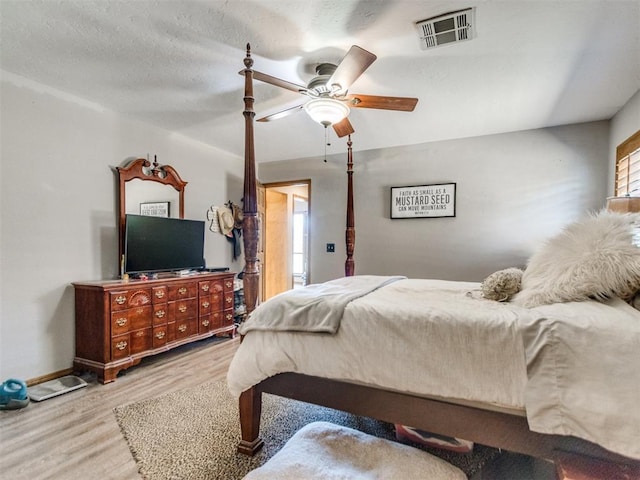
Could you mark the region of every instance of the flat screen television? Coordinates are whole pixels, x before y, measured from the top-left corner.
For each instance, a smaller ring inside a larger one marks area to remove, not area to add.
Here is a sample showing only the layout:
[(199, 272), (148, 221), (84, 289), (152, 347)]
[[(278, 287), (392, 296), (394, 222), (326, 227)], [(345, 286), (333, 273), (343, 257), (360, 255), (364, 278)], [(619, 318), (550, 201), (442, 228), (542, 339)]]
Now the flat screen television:
[(204, 221), (127, 214), (125, 222), (125, 254), (124, 271), (129, 274), (197, 269), (205, 267), (204, 252), (204, 237), (205, 225)]

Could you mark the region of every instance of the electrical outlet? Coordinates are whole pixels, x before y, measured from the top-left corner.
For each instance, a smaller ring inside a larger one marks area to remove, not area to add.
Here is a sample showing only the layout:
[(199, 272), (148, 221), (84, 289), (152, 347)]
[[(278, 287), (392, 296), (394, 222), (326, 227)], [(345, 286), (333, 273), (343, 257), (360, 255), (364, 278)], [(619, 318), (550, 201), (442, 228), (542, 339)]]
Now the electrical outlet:
[(327, 243), (326, 246), (326, 252), (333, 253), (335, 252), (335, 244), (333, 243)]

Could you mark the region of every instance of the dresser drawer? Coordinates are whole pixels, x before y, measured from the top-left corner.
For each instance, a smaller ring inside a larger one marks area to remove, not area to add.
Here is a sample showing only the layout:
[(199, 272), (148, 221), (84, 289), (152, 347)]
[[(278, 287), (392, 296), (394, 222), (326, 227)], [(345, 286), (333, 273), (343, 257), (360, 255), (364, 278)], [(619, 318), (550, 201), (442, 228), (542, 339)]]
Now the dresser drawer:
[(124, 358), (130, 355), (130, 348), (129, 335), (127, 334), (125, 335), (121, 335), (116, 337), (112, 337), (111, 342), (111, 355), (113, 360)]
[(168, 288), (169, 287), (165, 286), (152, 287), (152, 303), (156, 304), (157, 303), (162, 303), (168, 301)]
[(152, 308), (150, 304), (146, 306), (115, 312), (111, 314), (111, 336), (120, 335), (133, 330), (151, 326), (151, 316)]
[(233, 309), (234, 305), (234, 292), (232, 291), (229, 292), (225, 291), (224, 294), (224, 298), (222, 308), (224, 310), (229, 309)]
[(201, 295), (204, 294), (218, 293), (223, 291), (224, 285), (223, 287), (223, 282), (220, 278), (215, 280), (203, 281), (199, 282), (199, 290)]
[(214, 293), (206, 296), (200, 295), (199, 300), (199, 314), (202, 315), (222, 310), (222, 305), (223, 295), (220, 291), (219, 293)]
[(111, 316), (111, 336), (115, 336), (124, 334), (128, 332), (130, 323), (128, 316), (128, 311), (125, 311), (113, 313)]
[(130, 332), (130, 352), (132, 355), (138, 353), (148, 350), (152, 347), (152, 327), (142, 329)]
[(154, 326), (157, 325), (166, 324), (168, 320), (169, 316), (169, 306), (166, 302), (161, 304), (154, 304), (153, 307), (152, 322)]
[(212, 316), (213, 315), (209, 314), (208, 315), (200, 316), (198, 326), (198, 333), (205, 333), (213, 329), (214, 328), (212, 320)]
[(161, 326), (157, 326), (153, 327), (152, 334), (152, 342), (153, 348), (157, 348), (167, 344), (168, 339), (167, 330), (167, 325), (163, 325)]
[(196, 282), (190, 282), (177, 285), (168, 285), (168, 300), (173, 301), (190, 298), (196, 297), (197, 293), (197, 286)]
[(109, 292), (111, 310), (112, 312), (150, 304), (151, 302), (151, 290), (147, 288), (148, 289), (135, 289), (120, 291)]
[(211, 301), (211, 297), (210, 295), (206, 295), (200, 294), (199, 298), (198, 311), (199, 316), (202, 316), (207, 315), (211, 312), (212, 308)]
[(231, 310), (225, 310), (222, 315), (222, 327), (232, 326), (234, 318), (233, 312), (233, 309), (229, 309)]
[(223, 297), (224, 295), (222, 291), (218, 292), (211, 295), (212, 311), (219, 311), (223, 309)]
[(131, 309), (126, 312), (128, 316), (130, 324), (129, 331), (137, 330), (143, 328), (151, 327), (152, 323), (152, 305), (146, 305), (148, 306), (139, 307)]
[(175, 324), (175, 339), (178, 340), (193, 335), (197, 334), (198, 329), (197, 318), (191, 318), (189, 319), (181, 320), (177, 320)]
[(183, 300), (175, 302), (174, 310), (175, 320), (177, 321), (197, 316), (197, 303), (196, 299), (191, 299), (189, 300)]
[(217, 311), (212, 313), (210, 317), (211, 321), (211, 328), (212, 330), (221, 328), (222, 326), (223, 312), (221, 311)]

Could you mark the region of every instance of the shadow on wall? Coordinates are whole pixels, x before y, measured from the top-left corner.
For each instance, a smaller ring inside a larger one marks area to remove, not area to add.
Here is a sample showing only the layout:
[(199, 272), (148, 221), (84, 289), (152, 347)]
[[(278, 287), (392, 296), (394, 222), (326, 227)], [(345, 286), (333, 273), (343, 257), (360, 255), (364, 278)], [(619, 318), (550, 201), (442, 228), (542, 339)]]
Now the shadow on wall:
[(92, 267), (92, 277), (106, 279), (117, 279), (119, 275), (118, 242), (118, 231), (116, 215), (112, 212), (102, 211), (91, 211), (91, 248), (97, 249), (99, 253), (90, 256), (100, 263)]
[(38, 349), (39, 359), (32, 359), (35, 366), (28, 370), (36, 370), (38, 365), (42, 364), (42, 359), (47, 358), (55, 359), (54, 364), (60, 366), (57, 370), (70, 367), (75, 353), (74, 339), (75, 335), (75, 325), (74, 290), (72, 284), (67, 284), (53, 290), (46, 294), (39, 297), (37, 302), (40, 310), (38, 318), (49, 318), (46, 330), (47, 344)]

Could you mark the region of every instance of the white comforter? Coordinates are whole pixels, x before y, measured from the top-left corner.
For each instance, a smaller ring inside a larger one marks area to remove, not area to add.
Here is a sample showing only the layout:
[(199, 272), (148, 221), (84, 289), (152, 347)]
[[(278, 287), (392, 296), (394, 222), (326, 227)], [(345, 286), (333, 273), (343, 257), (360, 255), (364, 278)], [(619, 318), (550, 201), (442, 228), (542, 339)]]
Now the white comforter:
[(471, 401), (480, 401), (497, 406), (524, 409), (523, 392), (526, 381), (526, 370), (517, 314), (509, 307), (499, 303), (466, 295), (480, 286), (475, 283), (406, 279), (389, 284), (351, 302), (346, 306), (339, 330), (335, 335), (293, 332), (249, 331), (230, 366), (228, 381), (231, 392), (236, 396), (267, 377), (283, 372), (294, 372), (379, 386), (400, 391)]
[(556, 304), (530, 309), (480, 298), (478, 283), (414, 279), (405, 279), (387, 285), (348, 303), (336, 334), (262, 331), (248, 331), (230, 366), (228, 380), (230, 391), (236, 395), (276, 373), (293, 372), (372, 385), (388, 389), (519, 412), (527, 415), (531, 429), (537, 432), (579, 436), (634, 459), (640, 457), (640, 313), (621, 301)]

